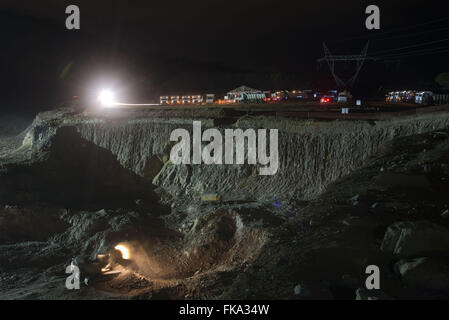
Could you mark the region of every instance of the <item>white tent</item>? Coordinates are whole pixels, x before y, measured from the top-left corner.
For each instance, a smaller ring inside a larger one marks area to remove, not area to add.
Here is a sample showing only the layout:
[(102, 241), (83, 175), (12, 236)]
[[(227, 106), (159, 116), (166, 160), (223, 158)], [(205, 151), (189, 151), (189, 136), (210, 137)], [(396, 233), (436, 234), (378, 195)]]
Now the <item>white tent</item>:
[(227, 96), (228, 100), (236, 102), (258, 102), (263, 101), (264, 97), (265, 99), (265, 94), (260, 90), (255, 89), (245, 86), (241, 86), (229, 92), (228, 92)]

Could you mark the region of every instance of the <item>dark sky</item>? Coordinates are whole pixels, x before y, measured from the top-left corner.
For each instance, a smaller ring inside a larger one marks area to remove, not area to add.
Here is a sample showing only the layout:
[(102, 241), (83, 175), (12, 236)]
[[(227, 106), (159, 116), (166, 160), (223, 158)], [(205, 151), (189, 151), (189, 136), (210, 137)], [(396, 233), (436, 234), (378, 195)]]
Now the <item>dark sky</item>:
[[(325, 64), (320, 67), (315, 60), (323, 55), (322, 40), (326, 42), (334, 54), (358, 54), (367, 41), (371, 39), (369, 53), (378, 57), (377, 51), (390, 50), (435, 41), (449, 39), (449, 18), (443, 1), (347, 1), (316, 0), (312, 1), (261, 0), (221, 1), (166, 1), (40, 0), (16, 1), (2, 0), (0, 7), (0, 34), (3, 43), (0, 55), (2, 107), (37, 109), (47, 108), (74, 95), (87, 96), (106, 86), (117, 89), (126, 101), (142, 102), (157, 98), (159, 94), (222, 92), (242, 84), (265, 89), (332, 87), (333, 83)], [(382, 60), (366, 63), (355, 90), (368, 94), (379, 92), (379, 88), (430, 86), (437, 73), (449, 70), (448, 51), (408, 57), (396, 55), (449, 46), (449, 42), (442, 41), (422, 47), (388, 52), (395, 55)], [(370, 4), (377, 4), (381, 9), (381, 31), (368, 31), (365, 27), (365, 7)], [(81, 31), (65, 30), (65, 7), (70, 4), (77, 4), (81, 10)], [(340, 72), (350, 74), (352, 65), (346, 65)]]

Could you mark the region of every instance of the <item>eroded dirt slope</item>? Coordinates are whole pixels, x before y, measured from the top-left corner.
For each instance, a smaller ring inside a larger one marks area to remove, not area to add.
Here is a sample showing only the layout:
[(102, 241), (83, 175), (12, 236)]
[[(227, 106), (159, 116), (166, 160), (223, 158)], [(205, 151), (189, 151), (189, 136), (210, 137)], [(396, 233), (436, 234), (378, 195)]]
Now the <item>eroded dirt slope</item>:
[[(159, 165), (167, 146), (162, 133), (184, 124), (122, 120), (112, 123), (61, 113), (42, 115), (29, 131), (20, 136), (21, 144), (3, 142), (0, 193), (0, 298), (15, 299), (106, 299), (148, 298), (159, 299), (242, 298), (293, 299), (352, 299), (363, 294), (355, 291), (364, 286), (366, 265), (379, 265), (382, 275), (382, 294), (394, 298), (448, 298), (440, 288), (416, 284), (416, 274), (425, 275), (430, 283), (445, 283), (447, 256), (440, 256), (398, 256), (381, 248), (391, 224), (403, 221), (411, 224), (425, 221), (441, 227), (442, 243), (448, 224), (449, 136), (446, 117), (441, 115), (400, 121), (396, 123), (362, 124), (328, 123), (302, 123), (300, 129), (294, 122), (268, 123), (282, 129), (281, 175), (263, 183), (258, 176), (241, 176), (238, 168), (229, 168), (222, 172), (199, 167), (191, 169), (189, 180), (181, 179), (183, 169), (167, 169), (167, 164)], [(116, 244), (124, 244), (130, 249), (132, 258), (127, 263), (111, 267), (113, 272), (99, 272), (98, 257), (112, 252)], [(66, 269), (74, 257), (88, 283), (77, 292), (65, 289)], [(200, 186), (206, 174), (212, 191), (231, 196), (218, 203), (202, 203), (198, 196), (206, 190)], [(238, 126), (268, 126), (265, 119), (253, 120), (242, 119)], [(255, 197), (238, 197), (233, 194), (255, 194)], [(226, 186), (219, 179), (225, 172), (227, 177)], [(439, 273), (429, 272), (428, 268), (437, 268)], [(147, 131), (154, 137), (146, 141)], [(438, 279), (432, 279), (432, 274), (440, 274)], [(419, 235), (425, 242), (428, 234)], [(402, 259), (421, 259), (412, 262)]]

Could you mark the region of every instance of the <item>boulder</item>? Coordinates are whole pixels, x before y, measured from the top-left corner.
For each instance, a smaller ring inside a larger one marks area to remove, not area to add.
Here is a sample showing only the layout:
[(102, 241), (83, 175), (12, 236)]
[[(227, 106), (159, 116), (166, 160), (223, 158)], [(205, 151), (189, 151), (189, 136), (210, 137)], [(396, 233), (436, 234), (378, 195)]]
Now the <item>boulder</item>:
[(449, 290), (449, 265), (434, 259), (421, 257), (410, 260), (401, 260), (395, 264), (395, 270), (401, 277), (402, 282), (408, 287), (422, 289), (426, 290), (448, 292)]
[(297, 296), (305, 297), (310, 296), (310, 291), (307, 285), (299, 283), (294, 288), (294, 294)]
[(390, 253), (397, 256), (410, 258), (414, 257), (431, 256), (449, 256), (449, 231), (447, 228), (425, 221), (418, 222), (398, 222), (388, 227), (381, 246), (382, 252)]

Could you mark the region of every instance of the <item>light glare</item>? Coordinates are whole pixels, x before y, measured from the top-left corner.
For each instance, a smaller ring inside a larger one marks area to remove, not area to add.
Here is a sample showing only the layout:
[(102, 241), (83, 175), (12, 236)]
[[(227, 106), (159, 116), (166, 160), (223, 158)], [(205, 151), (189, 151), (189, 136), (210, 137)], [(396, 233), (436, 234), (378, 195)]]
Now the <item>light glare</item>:
[(113, 92), (109, 90), (104, 90), (102, 91), (101, 91), (98, 98), (100, 102), (103, 106), (109, 107), (114, 105), (115, 103), (115, 96)]
[(129, 248), (124, 245), (120, 244), (116, 246), (115, 245), (115, 249), (119, 251), (122, 255), (122, 258), (126, 260), (129, 260), (130, 258), (130, 252)]

